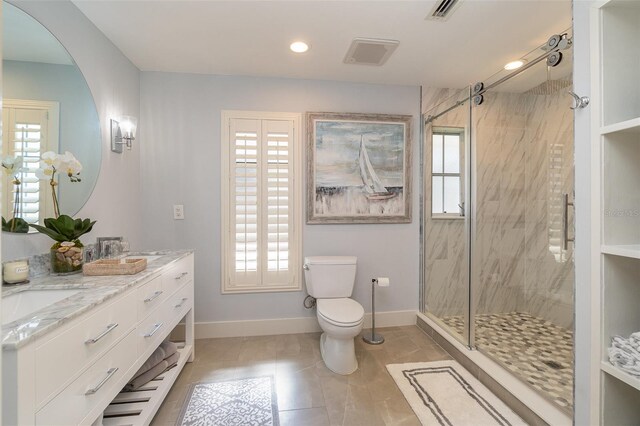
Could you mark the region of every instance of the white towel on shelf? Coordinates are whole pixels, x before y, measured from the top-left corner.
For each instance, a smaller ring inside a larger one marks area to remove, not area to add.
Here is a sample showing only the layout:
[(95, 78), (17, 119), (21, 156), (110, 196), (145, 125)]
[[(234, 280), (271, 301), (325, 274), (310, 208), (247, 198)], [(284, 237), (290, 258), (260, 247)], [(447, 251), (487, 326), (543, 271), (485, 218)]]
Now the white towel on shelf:
[(635, 359), (640, 362), (640, 353), (634, 346), (629, 339), (626, 339), (620, 336), (614, 336), (612, 339), (612, 346), (621, 350), (625, 352), (631, 356)]
[(630, 335), (629, 339), (628, 339), (631, 345), (639, 352), (640, 352), (640, 332), (635, 332)]
[(611, 347), (608, 348), (609, 360), (612, 364), (627, 373), (636, 376), (640, 376), (640, 351), (638, 351), (635, 338), (640, 337), (640, 333), (633, 333), (637, 335), (632, 338), (626, 339), (620, 336), (613, 336)]

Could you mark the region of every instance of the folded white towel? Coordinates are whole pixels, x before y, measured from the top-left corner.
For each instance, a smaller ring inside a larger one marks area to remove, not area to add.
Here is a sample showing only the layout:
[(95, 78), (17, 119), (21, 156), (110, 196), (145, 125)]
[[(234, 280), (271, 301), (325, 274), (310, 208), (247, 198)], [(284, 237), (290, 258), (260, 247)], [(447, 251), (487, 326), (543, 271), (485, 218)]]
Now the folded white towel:
[(634, 348), (640, 352), (640, 332), (635, 332), (630, 335), (629, 339), (628, 339), (631, 345), (635, 347)]
[[(638, 359), (638, 354), (628, 348), (629, 345), (626, 345), (618, 339), (615, 339), (612, 343), (612, 347), (608, 348), (609, 360), (611, 364), (624, 371), (629, 374), (640, 377), (640, 359)], [(617, 345), (621, 345), (625, 347), (624, 350)]]

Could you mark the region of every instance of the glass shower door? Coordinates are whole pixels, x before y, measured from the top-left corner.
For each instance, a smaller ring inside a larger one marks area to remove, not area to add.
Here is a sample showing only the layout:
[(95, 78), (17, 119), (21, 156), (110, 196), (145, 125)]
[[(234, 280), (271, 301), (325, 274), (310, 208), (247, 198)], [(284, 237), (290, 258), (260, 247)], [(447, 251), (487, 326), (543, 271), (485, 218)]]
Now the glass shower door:
[(470, 111), (469, 88), (454, 92), (452, 96), (445, 98), (452, 91), (443, 91), (443, 102), (426, 114), (425, 137), (423, 148), (424, 203), (423, 260), (424, 281), (429, 284), (423, 286), (423, 312), (463, 343), (469, 346), (469, 302), (470, 298), (469, 283), (469, 222), (466, 210), (469, 195), (467, 179), (470, 167), (469, 162)]
[(573, 296), (574, 276), (573, 245), (568, 239), (572, 236), (574, 172), (573, 141), (573, 113), (571, 109), (571, 62), (569, 58), (557, 66), (549, 69), (544, 61), (484, 93), (482, 104), (472, 106), (472, 143), (475, 149), (474, 176), (475, 219), (472, 235), (472, 271), (471, 276), (474, 343), (476, 348), (500, 363), (545, 396), (568, 411), (572, 409), (573, 345)]

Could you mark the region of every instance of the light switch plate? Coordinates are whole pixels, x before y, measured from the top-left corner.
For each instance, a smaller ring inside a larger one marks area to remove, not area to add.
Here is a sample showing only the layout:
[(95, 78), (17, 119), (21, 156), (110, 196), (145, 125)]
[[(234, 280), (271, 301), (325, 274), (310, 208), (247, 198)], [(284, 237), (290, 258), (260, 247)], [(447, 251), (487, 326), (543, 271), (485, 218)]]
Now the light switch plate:
[(173, 215), (175, 220), (184, 220), (184, 206), (182, 205), (174, 205), (173, 208)]

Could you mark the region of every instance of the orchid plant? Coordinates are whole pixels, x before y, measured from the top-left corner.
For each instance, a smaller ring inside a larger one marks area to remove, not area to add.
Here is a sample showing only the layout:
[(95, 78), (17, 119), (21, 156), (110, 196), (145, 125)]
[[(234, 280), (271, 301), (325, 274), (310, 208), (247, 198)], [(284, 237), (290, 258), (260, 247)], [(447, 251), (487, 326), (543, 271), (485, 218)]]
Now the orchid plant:
[(21, 204), (20, 187), (21, 183), (19, 175), (28, 170), (23, 167), (23, 159), (21, 155), (16, 157), (9, 155), (2, 159), (2, 169), (5, 175), (9, 177), (11, 181), (15, 186), (14, 199), (14, 203), (12, 215), (13, 217), (7, 221), (3, 216), (2, 221), (2, 230), (10, 232), (24, 233), (28, 232), (28, 224), (24, 219), (20, 217), (15, 216), (20, 213)]
[(58, 199), (55, 187), (59, 184), (56, 180), (56, 173), (67, 175), (71, 182), (81, 182), (79, 175), (82, 169), (82, 164), (77, 160), (73, 154), (68, 151), (63, 154), (58, 154), (52, 151), (47, 151), (41, 155), (41, 168), (36, 170), (36, 174), (39, 179), (48, 180), (52, 190), (53, 205), (55, 218), (60, 217), (60, 212)]
[(82, 169), (82, 164), (77, 160), (73, 154), (67, 151), (63, 154), (58, 154), (52, 151), (48, 151), (41, 155), (41, 167), (35, 171), (38, 178), (48, 181), (52, 191), (54, 218), (48, 218), (44, 219), (44, 226), (35, 224), (31, 224), (30, 226), (60, 243), (70, 242), (75, 241), (79, 244), (78, 238), (85, 233), (90, 232), (95, 221), (90, 221), (90, 219), (74, 219), (67, 215), (60, 214), (59, 203), (56, 188), (58, 184), (55, 174), (66, 175), (72, 183), (81, 182), (80, 173)]

